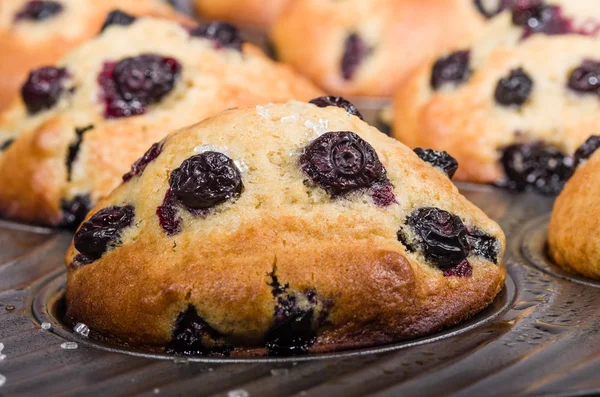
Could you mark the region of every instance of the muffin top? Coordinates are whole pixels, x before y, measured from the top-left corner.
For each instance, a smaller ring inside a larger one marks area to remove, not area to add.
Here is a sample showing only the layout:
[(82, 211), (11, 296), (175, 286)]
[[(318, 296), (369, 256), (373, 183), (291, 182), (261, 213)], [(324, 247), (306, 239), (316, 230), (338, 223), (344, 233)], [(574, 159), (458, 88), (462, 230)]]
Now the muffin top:
[[(0, 185), (0, 213), (9, 218), (30, 222), (54, 225), (64, 223), (74, 211), (79, 212), (115, 187), (134, 161), (153, 143), (161, 139), (170, 131), (196, 122), (227, 108), (285, 101), (291, 98), (308, 99), (320, 95), (320, 91), (286, 67), (274, 63), (255, 48), (242, 42), (236, 29), (231, 25), (215, 23), (188, 29), (177, 23), (151, 18), (131, 19), (127, 22), (119, 22), (106, 28), (100, 36), (74, 50), (55, 66), (42, 68), (32, 71), (12, 107), (0, 114)], [(20, 178), (14, 178), (15, 172), (19, 172)]]
[(269, 26), (284, 8), (288, 4), (297, 0), (200, 0), (194, 0), (195, 7), (199, 15), (204, 18), (222, 20), (240, 24), (253, 25), (260, 27)]
[(187, 18), (175, 12), (166, 2), (159, 0), (54, 0), (50, 1), (28, 0), (11, 0), (2, 2), (0, 6), (0, 50), (5, 61), (0, 63), (0, 109), (7, 107), (16, 95), (29, 70), (42, 66), (53, 64), (74, 47), (98, 34), (109, 12), (118, 9), (134, 15), (148, 15), (164, 17), (184, 22), (189, 22)]
[(285, 8), (274, 24), (271, 33), (276, 53), (280, 60), (290, 64), (329, 92), (345, 95), (390, 96), (407, 74), (427, 59), (440, 51), (457, 48), (469, 42), (472, 37), (483, 28), (486, 17), (482, 14), (474, 2), (462, 0), (374, 0), (370, 1), (354, 0), (339, 1), (297, 0)]
[[(226, 111), (197, 125), (177, 131), (150, 148), (123, 183), (93, 209), (77, 233), (65, 259), (68, 270), (67, 317), (85, 323), (100, 334), (138, 345), (167, 345), (171, 352), (235, 352), (237, 347), (266, 350), (272, 354), (330, 350), (383, 343), (433, 332), (469, 317), (490, 303), (502, 286), (505, 272), (501, 264), (506, 240), (499, 226), (457, 192), (446, 172), (452, 173), (456, 165), (447, 154), (424, 151), (418, 154), (363, 122), (349, 102), (329, 97), (305, 103), (297, 102)], [(202, 334), (189, 339), (191, 329)]]
[(520, 2), (491, 20), (484, 33), (472, 45), (444, 54), (424, 64), (396, 93), (394, 108), (394, 136), (412, 147), (424, 146), (449, 151), (463, 165), (457, 174), (457, 179), (483, 183), (496, 183), (522, 190), (530, 189), (549, 194), (558, 193), (574, 170), (573, 154), (578, 147), (600, 127), (600, 105), (598, 94), (600, 71), (600, 41), (595, 34), (600, 24), (600, 11), (584, 0), (566, 2)]

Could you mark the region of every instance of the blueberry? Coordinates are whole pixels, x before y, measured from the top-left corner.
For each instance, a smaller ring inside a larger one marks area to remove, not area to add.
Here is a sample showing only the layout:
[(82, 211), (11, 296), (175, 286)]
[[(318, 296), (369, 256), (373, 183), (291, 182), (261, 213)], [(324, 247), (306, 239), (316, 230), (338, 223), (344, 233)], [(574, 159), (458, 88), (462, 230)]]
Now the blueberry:
[(508, 77), (502, 78), (498, 83), (496, 87), (494, 96), (497, 103), (503, 106), (522, 106), (529, 98), (533, 89), (533, 81), (529, 76), (522, 68), (511, 70), (511, 71)]
[(416, 246), (409, 247), (414, 251), (420, 250), (428, 261), (442, 269), (450, 268), (459, 264), (466, 259), (469, 254), (469, 245), (467, 237), (467, 231), (463, 223), (459, 217), (439, 208), (428, 207), (415, 210), (407, 219), (406, 222), (412, 232), (414, 233)]
[(446, 175), (451, 179), (454, 175), (458, 168), (458, 163), (456, 159), (444, 151), (441, 152), (430, 149), (415, 148), (414, 151), (420, 159), (427, 163), (433, 167), (438, 169)]
[(442, 269), (442, 272), (445, 277), (459, 277), (464, 278), (472, 276), (472, 265), (466, 259), (458, 264), (450, 268)]
[(541, 142), (535, 142), (533, 143), (517, 144), (509, 146), (503, 149), (501, 160), (507, 179), (505, 186), (519, 191), (532, 190), (544, 194), (553, 195), (557, 194), (563, 189), (564, 185), (574, 172), (574, 161), (570, 156), (566, 156), (556, 148)]
[(473, 254), (484, 258), (497, 265), (501, 249), (500, 242), (495, 238), (478, 229), (469, 229), (467, 238)]
[(321, 108), (330, 107), (330, 106), (342, 108), (348, 113), (357, 117), (363, 120), (362, 116), (355, 106), (350, 102), (342, 97), (336, 96), (323, 96), (310, 100), (312, 101), (308, 102)]
[(128, 26), (132, 24), (137, 18), (124, 12), (120, 10), (113, 10), (108, 14), (102, 27), (101, 32), (110, 26), (116, 25), (123, 26)]
[(206, 321), (199, 316), (196, 309), (193, 305), (189, 305), (186, 310), (180, 313), (175, 323), (171, 340), (165, 349), (168, 354), (172, 354), (188, 356), (209, 355), (217, 355), (228, 356), (234, 348), (226, 344), (222, 340), (222, 335), (208, 324)]
[(94, 128), (93, 124), (82, 128), (75, 128), (76, 137), (74, 141), (70, 145), (68, 149), (68, 153), (66, 162), (67, 168), (67, 180), (71, 180), (72, 168), (73, 164), (76, 159), (82, 143), (84, 134)]
[(117, 206), (106, 207), (96, 213), (87, 221), (83, 224), (74, 236), (74, 244), (76, 249), (83, 255), (93, 261), (98, 259), (110, 248), (121, 244), (121, 234), (124, 229), (132, 225), (135, 215), (134, 207), (130, 205), (121, 207)]
[(126, 58), (116, 63), (106, 62), (98, 78), (98, 81), (103, 90), (103, 95), (105, 102), (105, 117), (125, 117), (143, 114), (146, 110), (146, 106), (158, 102), (172, 90), (179, 78), (181, 71), (181, 66), (175, 59), (162, 57), (154, 54), (145, 54), (134, 57)]
[(74, 196), (72, 199), (61, 199), (61, 207), (63, 218), (62, 226), (69, 229), (76, 229), (85, 218), (87, 214), (92, 207), (92, 202), (89, 194), (82, 194)]
[(0, 152), (6, 151), (15, 141), (15, 138), (10, 138), (0, 143)]
[(591, 136), (577, 149), (574, 155), (574, 161), (576, 167), (581, 162), (590, 158), (600, 146), (600, 136)]
[(240, 32), (234, 25), (223, 22), (216, 21), (211, 23), (200, 26), (190, 31), (191, 37), (202, 37), (214, 41), (217, 48), (231, 48), (240, 51), (242, 50), (243, 42)]
[(154, 143), (145, 153), (142, 157), (135, 161), (131, 168), (129, 172), (122, 176), (124, 182), (127, 182), (135, 176), (141, 175), (149, 163), (153, 161), (161, 154), (163, 147), (162, 143)]
[(157, 209), (156, 213), (161, 227), (169, 237), (181, 232), (181, 219), (179, 215), (179, 209), (178, 211), (179, 203), (172, 193), (170, 188), (168, 189), (162, 204)]
[(34, 114), (51, 108), (57, 103), (64, 89), (63, 82), (68, 76), (68, 71), (64, 68), (46, 67), (42, 67), (31, 72), (21, 89), (22, 98), (30, 114)]
[(537, 33), (542, 33), (550, 35), (564, 34), (573, 32), (573, 25), (571, 21), (565, 18), (562, 14), (560, 7), (547, 5), (543, 0), (515, 0), (512, 9), (512, 21), (514, 25), (524, 27), (523, 39), (531, 35)]
[(241, 176), (239, 170), (231, 159), (223, 153), (208, 151), (188, 158), (184, 161), (181, 166), (172, 172), (170, 179), (171, 190), (176, 199), (190, 209), (197, 209), (206, 210), (237, 197), (241, 194), (243, 187)]
[(499, 14), (504, 10), (509, 7), (509, 0), (494, 0), (493, 2), (484, 0), (474, 0), (475, 5), (479, 12), (487, 18), (491, 18)]
[(40, 21), (48, 19), (62, 12), (64, 7), (59, 3), (55, 1), (44, 1), (34, 0), (29, 2), (15, 15), (15, 20), (27, 20)]
[(470, 59), (470, 51), (457, 51), (445, 57), (438, 59), (433, 66), (430, 82), (431, 88), (435, 90), (439, 89), (443, 85), (447, 83), (461, 83), (467, 81), (471, 75), (471, 71), (469, 67)]
[(342, 76), (344, 80), (351, 80), (356, 73), (360, 65), (369, 54), (370, 50), (365, 41), (356, 33), (351, 33), (346, 39), (343, 54), (340, 65)]
[(337, 196), (361, 189), (368, 188), (377, 183), (386, 179), (386, 171), (373, 147), (353, 132), (342, 131), (338, 132), (327, 132), (312, 142), (305, 150), (300, 159), (301, 168), (308, 177), (332, 196)]
[(396, 197), (393, 190), (394, 186), (386, 179), (371, 186), (371, 195), (376, 206), (386, 207), (391, 205), (397, 203)]
[(586, 60), (580, 66), (573, 70), (569, 77), (568, 83), (568, 87), (576, 92), (585, 93), (592, 93), (597, 95), (600, 94), (600, 62), (590, 60)]

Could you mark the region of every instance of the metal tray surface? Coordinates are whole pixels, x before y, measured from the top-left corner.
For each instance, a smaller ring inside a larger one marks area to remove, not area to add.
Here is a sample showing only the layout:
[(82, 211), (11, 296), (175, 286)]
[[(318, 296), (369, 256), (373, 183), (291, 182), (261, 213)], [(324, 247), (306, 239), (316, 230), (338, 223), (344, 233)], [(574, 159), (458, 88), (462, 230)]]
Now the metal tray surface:
[[(0, 384), (0, 396), (87, 396), (91, 395), (154, 396), (219, 396), (236, 397), (259, 396), (509, 396), (578, 396), (600, 394), (600, 294), (595, 283), (581, 283), (534, 263), (538, 257), (544, 257), (544, 229), (553, 199), (530, 194), (517, 194), (489, 187), (461, 184), (462, 192), (502, 225), (508, 237), (506, 264), (510, 275), (503, 293), (492, 307), (469, 322), (431, 337), (375, 348), (314, 357), (262, 360), (188, 360), (112, 347), (83, 338), (62, 324), (56, 312), (64, 282), (62, 257), (71, 236), (67, 233), (0, 222), (0, 341), (5, 347), (0, 353)], [(74, 340), (79, 346), (75, 349), (66, 349), (60, 346)], [(40, 322), (49, 322), (53, 328), (43, 331)]]

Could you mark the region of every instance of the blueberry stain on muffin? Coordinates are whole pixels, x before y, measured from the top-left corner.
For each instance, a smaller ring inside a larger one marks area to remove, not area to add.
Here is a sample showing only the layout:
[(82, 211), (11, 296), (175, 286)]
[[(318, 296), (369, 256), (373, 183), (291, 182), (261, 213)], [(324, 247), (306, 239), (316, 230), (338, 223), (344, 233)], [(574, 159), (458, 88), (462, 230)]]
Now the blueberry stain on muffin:
[(478, 11), (488, 19), (493, 17), (499, 14), (510, 6), (510, 0), (474, 0), (474, 4)]
[(137, 18), (133, 16), (122, 11), (117, 9), (112, 11), (108, 14), (102, 27), (100, 32), (102, 32), (109, 27), (114, 25), (121, 26), (130, 26)]
[(503, 149), (501, 161), (507, 180), (503, 186), (520, 191), (531, 191), (554, 196), (562, 191), (564, 185), (574, 172), (574, 161), (572, 157), (564, 154), (558, 148), (542, 142), (527, 143), (511, 145)]
[(241, 51), (244, 42), (238, 29), (234, 25), (224, 22), (217, 21), (202, 25), (200, 25), (189, 32), (192, 37), (202, 37), (213, 41), (217, 49), (226, 48)]
[(276, 301), (273, 323), (265, 338), (265, 346), (271, 356), (292, 356), (306, 353), (316, 340), (319, 327), (325, 323), (330, 307), (330, 302), (321, 300), (317, 293), (314, 289), (308, 289), (302, 292), (290, 291), (289, 284), (281, 285), (279, 282), (274, 270), (270, 275), (272, 279), (271, 288)]
[(61, 199), (61, 209), (63, 217), (62, 226), (69, 229), (76, 229), (82, 222), (89, 211), (92, 207), (92, 201), (89, 194), (80, 194), (68, 199)]
[(208, 324), (198, 313), (196, 308), (190, 304), (185, 311), (181, 312), (176, 320), (172, 335), (172, 338), (165, 349), (166, 353), (184, 356), (229, 356), (233, 348), (222, 340), (222, 335)]
[(510, 71), (509, 75), (499, 80), (495, 89), (494, 98), (499, 105), (506, 106), (514, 106), (519, 107), (525, 104), (529, 98), (533, 90), (534, 83), (530, 76), (521, 68), (518, 68)]
[(436, 90), (442, 87), (442, 85), (450, 83), (457, 84), (467, 81), (471, 75), (470, 64), (470, 51), (465, 50), (455, 52), (437, 60), (433, 66), (431, 75), (430, 84), (432, 89)]
[(309, 177), (310, 181), (324, 189), (332, 197), (338, 197), (353, 192), (369, 189), (376, 185), (382, 184), (386, 185), (390, 184), (387, 178), (385, 168), (379, 159), (375, 150), (371, 145), (356, 134), (348, 131), (340, 131), (336, 132), (328, 132), (322, 135), (305, 148), (304, 152), (300, 158), (300, 165), (303, 172)]
[(443, 150), (442, 152), (429, 149), (415, 148), (414, 151), (420, 159), (427, 163), (433, 167), (439, 170), (446, 175), (451, 179), (454, 175), (458, 169), (458, 163), (456, 159)]
[(344, 109), (348, 113), (352, 115), (356, 116), (362, 120), (364, 120), (362, 115), (352, 103), (344, 98), (339, 96), (323, 96), (310, 100), (312, 101), (308, 102), (321, 108), (331, 107), (338, 107)]
[(123, 59), (116, 63), (106, 61), (98, 78), (98, 82), (102, 89), (102, 95), (105, 105), (105, 117), (110, 118), (126, 117), (144, 114), (147, 110), (147, 106), (158, 102), (171, 92), (179, 79), (182, 67), (177, 60), (154, 54), (143, 54), (138, 56)]
[[(413, 243), (408, 243), (412, 252), (421, 252), (430, 263), (441, 269), (448, 269), (456, 267), (466, 260), (470, 252), (469, 242), (467, 236), (467, 230), (463, 223), (459, 217), (439, 208), (431, 207), (424, 207), (416, 210), (407, 218), (406, 222), (415, 237)], [(405, 239), (404, 243), (407, 243), (405, 236), (401, 236)]]
[(47, 67), (43, 67), (32, 71), (29, 75), (28, 78), (21, 88), (21, 93), (23, 101), (27, 108), (28, 112), (32, 115), (51, 108), (57, 104), (64, 90), (63, 82), (70, 76), (65, 68)]
[(130, 170), (130, 171), (123, 175), (122, 179), (125, 183), (133, 178), (133, 177), (141, 175), (149, 164), (157, 158), (161, 154), (163, 147), (163, 143), (157, 142), (152, 145), (145, 153), (142, 157), (135, 161)]
[(600, 136), (591, 136), (577, 149), (574, 155), (574, 162), (576, 166), (582, 162), (590, 158), (600, 147)]
[(467, 237), (470, 247), (472, 255), (473, 254), (484, 258), (497, 265), (501, 249), (500, 242), (494, 237), (477, 228), (467, 230)]
[(572, 90), (580, 93), (600, 95), (600, 62), (592, 60), (585, 60), (581, 65), (573, 70), (569, 76), (567, 85)]
[(67, 171), (67, 180), (71, 180), (72, 174), (72, 168), (74, 163), (77, 159), (78, 154), (82, 143), (84, 134), (94, 128), (93, 124), (88, 126), (79, 128), (75, 128), (75, 132), (76, 136), (73, 142), (69, 145), (67, 157), (66, 161)]
[(64, 8), (63, 5), (55, 1), (47, 1), (33, 0), (26, 3), (24, 7), (16, 14), (15, 19), (17, 21), (23, 20), (40, 21), (46, 20), (51, 18), (62, 12)]
[(121, 237), (123, 230), (133, 225), (135, 214), (134, 206), (129, 205), (124, 206), (114, 206), (103, 208), (92, 216), (88, 221), (84, 222), (73, 238), (75, 247), (85, 261), (90, 263), (101, 258), (103, 254), (109, 250), (122, 244)]
[(344, 80), (352, 80), (365, 58), (367, 58), (371, 51), (369, 47), (362, 37), (356, 33), (352, 33), (345, 40), (342, 58), (340, 63), (341, 73)]

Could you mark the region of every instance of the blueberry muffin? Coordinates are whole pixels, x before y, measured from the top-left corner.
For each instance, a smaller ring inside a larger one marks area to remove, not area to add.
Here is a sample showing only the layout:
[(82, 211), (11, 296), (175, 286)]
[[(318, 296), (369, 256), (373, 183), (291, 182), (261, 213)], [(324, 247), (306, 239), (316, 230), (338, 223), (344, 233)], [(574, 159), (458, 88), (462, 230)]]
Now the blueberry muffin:
[(573, 153), (586, 139), (600, 129), (600, 40), (594, 34), (599, 26), (600, 10), (587, 0), (571, 0), (564, 2), (521, 1), (491, 20), (485, 32), (472, 46), (444, 54), (422, 66), (397, 92), (393, 112), (395, 137), (411, 147), (423, 146), (451, 152), (462, 163), (456, 179), (480, 183), (492, 183), (520, 190), (532, 190), (547, 194), (557, 194), (574, 171)]
[(194, 2), (199, 15), (204, 18), (222, 20), (236, 23), (260, 26), (269, 26), (285, 6), (289, 3), (297, 0), (195, 0)]
[(131, 170), (124, 182), (93, 210), (77, 232), (65, 260), (68, 269), (67, 320), (85, 323), (99, 335), (137, 346), (146, 345), (179, 354), (283, 355), (330, 351), (381, 344), (428, 334), (465, 320), (490, 304), (503, 286), (505, 270), (502, 264), (505, 241), (501, 228), (460, 194), (449, 178), (458, 165), (450, 155), (423, 149), (416, 153), (363, 122), (353, 106), (342, 98), (322, 97), (307, 103), (296, 102), (227, 111), (194, 126), (179, 130), (152, 146)]
[(486, 18), (472, 0), (349, 0), (343, 1), (297, 0), (288, 6), (276, 21), (271, 32), (276, 54), (279, 60), (290, 64), (329, 92), (345, 95), (391, 96), (394, 90), (411, 70), (439, 51), (457, 48), (470, 41), (471, 37), (483, 27)]
[(600, 151), (596, 151), (600, 146), (600, 136), (595, 135), (589, 138), (575, 154), (575, 160), (579, 167), (556, 200), (549, 227), (549, 253), (555, 263), (568, 271), (578, 273), (594, 279), (600, 280), (600, 242), (597, 237), (600, 233), (600, 220), (598, 216), (600, 209)]
[(133, 15), (150, 15), (171, 18), (183, 22), (188, 21), (185, 17), (176, 13), (165, 1), (157, 0), (54, 0), (50, 1), (30, 0), (11, 0), (0, 2), (0, 49), (3, 59), (0, 63), (0, 109), (5, 108), (18, 93), (19, 88), (26, 78), (29, 70), (53, 64), (71, 49), (95, 36), (100, 32), (109, 12), (119, 9)]
[(71, 52), (57, 65), (33, 70), (21, 90), (21, 95), (11, 108), (0, 114), (0, 215), (18, 221), (55, 226), (77, 224), (96, 200), (117, 186), (133, 161), (144, 153), (150, 144), (158, 141), (170, 131), (202, 120), (225, 109), (271, 102), (284, 102), (294, 98), (305, 99), (320, 95), (320, 91), (305, 79), (295, 74), (289, 67), (276, 64), (252, 46), (244, 44), (234, 26), (215, 23), (188, 29), (178, 23), (152, 18), (130, 18), (125, 26), (122, 14), (115, 24), (107, 27), (101, 35)]

